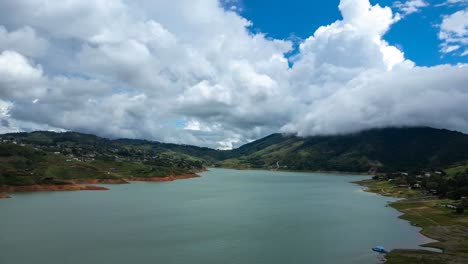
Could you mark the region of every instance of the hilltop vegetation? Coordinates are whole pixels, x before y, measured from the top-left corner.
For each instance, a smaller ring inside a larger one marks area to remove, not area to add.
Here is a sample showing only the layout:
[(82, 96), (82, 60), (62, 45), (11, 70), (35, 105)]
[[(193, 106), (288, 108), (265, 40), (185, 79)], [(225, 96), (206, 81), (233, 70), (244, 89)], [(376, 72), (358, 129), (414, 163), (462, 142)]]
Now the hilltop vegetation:
[(0, 135), (3, 140), (13, 141), (22, 144), (34, 146), (46, 151), (58, 151), (66, 154), (75, 153), (80, 155), (94, 153), (105, 156), (109, 156), (132, 157), (138, 159), (143, 159), (147, 157), (163, 154), (176, 158), (188, 160), (201, 160), (209, 162), (221, 159), (226, 152), (212, 149), (186, 145), (171, 144), (137, 139), (118, 139), (112, 140), (88, 134), (73, 132), (68, 132), (60, 133), (44, 131), (37, 131), (29, 133), (24, 132), (20, 133), (12, 133)]
[(246, 145), (234, 151), (237, 157), (222, 161), (220, 166), (251, 168), (273, 168), (297, 170), (313, 170), (359, 172), (367, 172), (371, 167), (383, 172), (402, 171), (419, 171), (425, 169), (443, 169), (457, 162), (462, 162), (468, 160), (468, 135), (457, 132), (428, 128), (388, 128), (371, 130), (354, 134), (331, 136), (317, 136), (304, 138), (275, 134)]

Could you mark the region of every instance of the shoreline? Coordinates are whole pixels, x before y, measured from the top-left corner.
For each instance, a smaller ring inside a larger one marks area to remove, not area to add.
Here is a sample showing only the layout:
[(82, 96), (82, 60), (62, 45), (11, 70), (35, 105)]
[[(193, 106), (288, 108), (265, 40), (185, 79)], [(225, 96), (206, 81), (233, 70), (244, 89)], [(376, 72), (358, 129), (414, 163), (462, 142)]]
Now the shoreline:
[(412, 226), (418, 227), (420, 228), (419, 233), (429, 239), (434, 240), (434, 242), (431, 242), (419, 245), (421, 247), (426, 248), (430, 248), (438, 250), (442, 251), (439, 253), (443, 253), (443, 248), (435, 247), (429, 244), (441, 242), (435, 238), (430, 236), (430, 234), (425, 234), (424, 231), (424, 227), (422, 227), (414, 223), (409, 220), (402, 218), (405, 216), (405, 212), (402, 211), (395, 207), (394, 204), (404, 201), (408, 201), (408, 198), (404, 197), (400, 197), (391, 193), (382, 191), (380, 192), (372, 191), (364, 182), (369, 180), (365, 180), (363, 181), (351, 182), (353, 183), (366, 188), (362, 190), (362, 191), (386, 197), (391, 197), (399, 200), (391, 202), (390, 203), (389, 201), (387, 205), (397, 210), (401, 215), (397, 217), (399, 218), (409, 222)]
[(71, 191), (94, 190), (110, 190), (107, 188), (98, 186), (94, 186), (75, 184), (54, 185), (48, 184), (50, 185), (38, 185), (16, 186), (0, 186), (0, 192), (8, 193), (21, 192), (37, 192), (58, 191)]
[[(409, 222), (412, 226), (420, 227), (419, 233), (424, 236), (435, 241), (419, 245), (421, 247), (427, 249), (393, 249), (387, 256), (387, 263), (451, 263), (455, 264), (468, 263), (468, 256), (464, 250), (464, 245), (468, 242), (466, 234), (468, 231), (468, 225), (464, 228), (463, 223), (468, 223), (463, 221), (457, 222), (458, 218), (462, 218), (467, 216), (457, 216), (441, 206), (449, 201), (435, 197), (421, 196), (408, 196), (404, 191), (392, 192), (385, 191), (383, 188), (379, 190), (373, 189), (372, 180), (362, 180), (364, 181), (351, 182), (366, 188), (363, 191), (383, 196), (397, 198), (398, 200), (388, 204), (402, 215), (397, 217)], [(445, 222), (437, 220), (442, 216), (446, 217)], [(453, 223), (462, 225), (457, 226)]]
[[(102, 186), (86, 185), (87, 184), (129, 184), (132, 182), (171, 182), (177, 180), (197, 178), (202, 177), (195, 173), (188, 173), (190, 174), (174, 175), (162, 177), (135, 177), (116, 179), (78, 179), (70, 180), (70, 184), (57, 185), (51, 184), (37, 185), (14, 186), (8, 185), (4, 185), (0, 186), (0, 199), (12, 198), (7, 194), (18, 192), (39, 192), (62, 191), (77, 191), (96, 190), (100, 191), (109, 190), (111, 189)], [(207, 171), (208, 170), (203, 170), (199, 172)]]
[(210, 168), (219, 169), (226, 169), (244, 171), (250, 170), (251, 171), (262, 171), (281, 172), (285, 172), (306, 173), (310, 173), (331, 174), (348, 175), (359, 176), (372, 176), (375, 174), (371, 174), (367, 172), (356, 172), (336, 171), (332, 171), (312, 170), (298, 170), (278, 169), (254, 168), (242, 168), (222, 167), (212, 167)]
[(125, 179), (129, 182), (135, 181), (136, 182), (169, 182), (177, 180), (188, 179), (196, 178), (200, 178), (201, 176), (197, 174), (182, 174), (184, 175), (180, 175), (161, 177), (135, 177), (127, 178)]
[(70, 180), (71, 183), (76, 184), (129, 184), (129, 183), (126, 179), (122, 178), (120, 179), (76, 179)]

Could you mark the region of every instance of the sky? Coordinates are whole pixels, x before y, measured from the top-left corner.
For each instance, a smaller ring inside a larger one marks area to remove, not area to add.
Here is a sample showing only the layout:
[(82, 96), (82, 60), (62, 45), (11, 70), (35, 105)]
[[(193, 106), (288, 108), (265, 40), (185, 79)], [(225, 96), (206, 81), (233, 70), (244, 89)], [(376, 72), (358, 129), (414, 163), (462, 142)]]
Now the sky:
[[(468, 63), (468, 56), (459, 57), (457, 53), (447, 55), (440, 52), (439, 25), (442, 23), (444, 16), (463, 10), (468, 6), (467, 1), (452, 1), (440, 0), (414, 1), (374, 0), (370, 4), (378, 4), (391, 7), (395, 13), (399, 13), (406, 18), (394, 24), (384, 36), (386, 41), (404, 51), (406, 58), (415, 62), (420, 66), (432, 66), (444, 63)], [(342, 17), (338, 7), (340, 0), (317, 1), (289, 0), (287, 5), (282, 1), (247, 0), (241, 1), (227, 1), (228, 8), (234, 6), (239, 8), (238, 13), (254, 23), (250, 31), (255, 32), (262, 32), (273, 38), (294, 40), (299, 41), (307, 38), (313, 34), (318, 27), (330, 24)], [(405, 16), (405, 7), (411, 13)]]
[(0, 0), (0, 133), (37, 130), (76, 131), (112, 138), (142, 138), (151, 140), (229, 149), (273, 133), (289, 133), (304, 136), (352, 133), (367, 129), (394, 126), (428, 126), (468, 132), (468, 0), (342, 0), (320, 1), (292, 0), (286, 1), (236, 0), (75, 0), (59, 1), (37, 0)]

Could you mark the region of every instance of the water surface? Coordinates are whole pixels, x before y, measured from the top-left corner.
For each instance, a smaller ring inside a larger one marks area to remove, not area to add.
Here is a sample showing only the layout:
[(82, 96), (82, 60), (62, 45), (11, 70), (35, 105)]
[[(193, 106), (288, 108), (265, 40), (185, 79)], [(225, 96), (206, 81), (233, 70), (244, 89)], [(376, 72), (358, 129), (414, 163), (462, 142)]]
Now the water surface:
[(377, 258), (369, 249), (381, 244), (389, 248), (415, 248), (419, 245), (431, 241), (418, 233), (419, 229), (398, 218), (399, 212), (385, 205), (393, 199), (363, 192), (360, 186), (349, 183), (367, 177), (345, 175), (212, 169), (200, 178), (164, 183), (133, 183), (129, 185), (109, 185), (111, 191), (56, 192), (13, 194), (11, 199), (0, 199), (0, 264), (100, 264), (104, 263), (169, 264), (201, 263), (206, 264), (257, 264), (348, 263), (353, 264), (376, 263)]

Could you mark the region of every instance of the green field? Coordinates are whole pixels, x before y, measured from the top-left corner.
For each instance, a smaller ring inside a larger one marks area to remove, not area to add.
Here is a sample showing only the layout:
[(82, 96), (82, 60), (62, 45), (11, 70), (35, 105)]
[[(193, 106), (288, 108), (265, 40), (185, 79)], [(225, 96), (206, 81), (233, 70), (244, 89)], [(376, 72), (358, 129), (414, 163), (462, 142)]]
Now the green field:
[(403, 198), (407, 198), (416, 197), (421, 195), (421, 192), (417, 190), (413, 190), (406, 187), (407, 188), (401, 188), (394, 184), (392, 184), (386, 181), (370, 180), (364, 180), (356, 183), (367, 187), (369, 192), (377, 193), (386, 196), (391, 196)]

